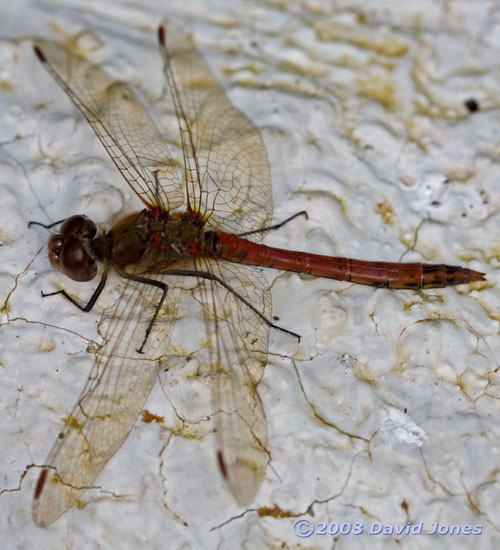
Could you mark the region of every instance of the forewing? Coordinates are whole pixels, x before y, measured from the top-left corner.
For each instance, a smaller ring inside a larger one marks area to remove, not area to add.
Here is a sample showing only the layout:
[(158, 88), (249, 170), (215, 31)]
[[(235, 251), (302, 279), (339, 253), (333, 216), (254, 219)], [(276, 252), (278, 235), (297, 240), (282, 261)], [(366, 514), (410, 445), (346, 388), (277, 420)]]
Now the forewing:
[(210, 222), (237, 233), (259, 229), (270, 223), (272, 215), (272, 198), (270, 172), (265, 146), (257, 128), (242, 112), (233, 106), (198, 51), (191, 37), (182, 32), (171, 21), (164, 21), (159, 30), (160, 47), (163, 58), (167, 82), (175, 106), (181, 133), (186, 173), (187, 190), (191, 207), (206, 217), (211, 216)]
[(166, 144), (149, 115), (127, 84), (115, 81), (109, 74), (75, 53), (54, 42), (36, 38), (34, 44), (35, 52), (39, 59), (87, 120), (127, 182), (145, 205), (160, 206), (168, 210), (178, 207), (185, 201), (174, 162)]
[[(224, 264), (205, 260), (200, 262), (200, 267), (219, 279), (206, 281), (198, 286), (198, 298), (203, 307), (211, 353), (210, 362), (214, 379), (213, 396), (216, 419), (217, 452), (221, 471), (238, 503), (243, 506), (249, 504), (253, 499), (265, 472), (268, 460), (266, 426), (265, 416), (257, 389), (266, 365), (269, 333), (269, 326), (265, 319), (271, 315), (271, 300), (267, 282), (263, 274), (248, 266)], [(219, 282), (224, 280), (226, 287)]]
[(176, 315), (179, 289), (170, 286), (166, 302), (149, 336), (143, 355), (137, 352), (144, 340), (146, 330), (162, 292), (155, 287), (123, 279), (124, 288), (121, 296), (111, 310), (104, 313), (101, 325), (106, 325), (104, 334), (105, 344), (97, 355), (95, 364), (81, 395), (69, 416), (65, 420), (65, 426), (46, 461), (47, 468), (42, 470), (35, 494), (33, 513), (36, 524), (46, 526), (54, 521), (69, 508), (81, 502), (84, 489), (92, 486), (97, 476), (127, 437), (143, 407), (167, 354), (173, 321)]

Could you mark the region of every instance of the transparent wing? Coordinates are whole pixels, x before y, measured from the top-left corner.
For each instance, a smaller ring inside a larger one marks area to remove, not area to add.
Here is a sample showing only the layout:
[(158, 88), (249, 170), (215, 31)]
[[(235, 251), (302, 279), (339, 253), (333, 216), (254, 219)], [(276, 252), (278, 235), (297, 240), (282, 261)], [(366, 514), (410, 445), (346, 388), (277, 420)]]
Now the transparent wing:
[(265, 473), (268, 460), (266, 426), (265, 416), (257, 390), (257, 386), (262, 377), (267, 360), (269, 326), (263, 317), (270, 318), (271, 310), (271, 300), (267, 282), (263, 274), (250, 267), (207, 260), (200, 261), (204, 270), (226, 283), (225, 287), (215, 280), (206, 281), (198, 286), (198, 298), (203, 307), (211, 353), (210, 363), (215, 381), (213, 387), (213, 398), (216, 415), (217, 452), (221, 471), (238, 503), (243, 506), (251, 502)]
[(253, 123), (239, 110), (232, 105), (221, 86), (217, 83), (208, 66), (198, 52), (191, 37), (182, 32), (171, 21), (164, 21), (159, 30), (160, 49), (163, 57), (167, 82), (178, 118), (184, 156), (188, 201), (193, 210), (201, 212), (206, 218), (211, 215), (210, 223), (237, 233), (259, 229), (270, 222), (272, 215), (272, 197), (270, 173), (266, 150), (261, 135)]
[(160, 206), (168, 210), (178, 207), (185, 201), (174, 162), (169, 152), (167, 145), (145, 109), (128, 86), (115, 80), (107, 73), (75, 53), (54, 42), (36, 38), (34, 42), (35, 53), (46, 68), (87, 120), (93, 129), (124, 178), (146, 206)]
[[(127, 436), (148, 396), (169, 345), (171, 323), (175, 316), (178, 297), (170, 284), (168, 308), (155, 324), (142, 356), (135, 351), (141, 346), (159, 294), (158, 288), (126, 281), (124, 293), (106, 319), (105, 343), (87, 383), (48, 459), (37, 486), (33, 515), (38, 524), (46, 526), (79, 501), (81, 490), (91, 486), (99, 473)], [(243, 114), (232, 106), (197, 52), (191, 39), (166, 22), (159, 31), (168, 83), (178, 118), (184, 155), (188, 206), (202, 213), (204, 218), (237, 232), (259, 229), (270, 220), (272, 211), (269, 168), (265, 149), (258, 130)], [(252, 500), (267, 463), (265, 418), (257, 389), (266, 363), (271, 305), (267, 281), (251, 267), (219, 264), (206, 258), (198, 260), (198, 267), (211, 275), (212, 279), (201, 278), (193, 294), (202, 306), (209, 339), (209, 362), (217, 381), (213, 394), (216, 407), (218, 451), (221, 470), (237, 500), (244, 505)], [(183, 203), (183, 193), (166, 146), (149, 117), (127, 86), (115, 82), (103, 71), (55, 43), (39, 40), (34, 47), (38, 56), (90, 123), (129, 184), (145, 203), (171, 209)]]
[(143, 355), (137, 352), (144, 339), (146, 330), (162, 292), (158, 288), (123, 279), (124, 288), (121, 296), (109, 312), (104, 312), (100, 327), (104, 330), (105, 344), (97, 355), (95, 365), (81, 394), (71, 413), (65, 420), (65, 425), (47, 459), (46, 463), (49, 467), (42, 470), (35, 494), (33, 516), (38, 525), (45, 526), (53, 522), (68, 509), (82, 501), (83, 490), (92, 486), (97, 476), (127, 437), (142, 409), (155, 381), (169, 347), (172, 322), (175, 318), (180, 289), (174, 287), (170, 284), (167, 299), (149, 337)]

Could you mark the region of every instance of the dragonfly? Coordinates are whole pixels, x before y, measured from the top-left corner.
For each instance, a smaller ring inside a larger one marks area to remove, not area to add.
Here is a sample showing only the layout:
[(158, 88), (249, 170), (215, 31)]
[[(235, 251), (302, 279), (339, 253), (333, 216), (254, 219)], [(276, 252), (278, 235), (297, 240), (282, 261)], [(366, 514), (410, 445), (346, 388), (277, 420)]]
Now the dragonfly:
[(272, 195), (269, 163), (261, 134), (249, 118), (233, 106), (196, 47), (193, 38), (168, 19), (159, 26), (158, 37), (170, 107), (177, 119), (179, 151), (184, 166), (175, 163), (168, 143), (141, 102), (128, 85), (117, 80), (70, 47), (44, 39), (35, 39), (34, 53), (91, 126), (124, 179), (141, 202), (143, 207), (119, 220), (107, 231), (101, 231), (88, 217), (78, 214), (45, 227), (59, 226), (57, 232), (51, 232), (48, 245), (50, 263), (73, 281), (86, 282), (101, 277), (87, 305), (82, 305), (63, 289), (42, 296), (61, 294), (86, 313), (95, 306), (111, 273), (118, 275), (121, 287), (119, 297), (104, 313), (103, 345), (97, 352), (92, 370), (42, 469), (34, 492), (33, 517), (38, 526), (47, 526), (72, 507), (81, 504), (82, 492), (89, 488), (131, 431), (165, 362), (173, 352), (173, 335), (183, 299), (193, 300), (201, 310), (205, 333), (206, 367), (210, 375), (216, 430), (216, 455), (219, 469), (237, 503), (243, 507), (253, 501), (268, 464), (266, 421), (258, 389), (267, 361), (269, 335), (272, 328), (299, 336), (272, 322), (270, 287), (260, 266), (392, 289), (425, 289), (483, 281), (484, 274), (467, 268), (440, 264), (394, 263), (334, 257), (270, 247), (261, 243), (264, 233), (283, 224), (272, 225)]

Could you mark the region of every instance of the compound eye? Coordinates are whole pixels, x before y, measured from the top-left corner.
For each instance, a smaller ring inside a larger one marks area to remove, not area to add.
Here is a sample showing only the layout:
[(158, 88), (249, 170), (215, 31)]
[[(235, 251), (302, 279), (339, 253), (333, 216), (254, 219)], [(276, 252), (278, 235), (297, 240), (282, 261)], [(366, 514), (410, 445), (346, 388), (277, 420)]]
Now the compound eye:
[(94, 261), (90, 258), (80, 242), (76, 239), (71, 237), (66, 239), (61, 248), (59, 258), (61, 268), (68, 277), (79, 282), (84, 282), (92, 280), (95, 276), (97, 272), (97, 267)]
[(79, 232), (84, 224), (88, 218), (82, 215), (75, 215), (66, 219), (61, 225), (59, 231), (60, 236), (64, 238), (72, 236)]
[(59, 235), (52, 235), (49, 239), (48, 246), (49, 256), (49, 260), (52, 265), (58, 269), (60, 269), (60, 257), (62, 245), (62, 240)]

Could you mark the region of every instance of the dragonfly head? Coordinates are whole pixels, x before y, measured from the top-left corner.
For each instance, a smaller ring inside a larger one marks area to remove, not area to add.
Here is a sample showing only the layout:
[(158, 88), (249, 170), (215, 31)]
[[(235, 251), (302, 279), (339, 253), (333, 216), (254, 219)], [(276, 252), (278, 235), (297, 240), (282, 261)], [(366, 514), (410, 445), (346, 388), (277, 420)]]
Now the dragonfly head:
[(81, 215), (75, 215), (66, 219), (60, 226), (59, 233), (51, 236), (48, 243), (49, 253), (49, 259), (52, 265), (73, 280), (83, 282), (92, 280), (97, 275), (97, 267), (96, 262), (97, 258), (96, 247), (94, 241), (97, 234), (97, 227), (95, 223), (85, 216)]

